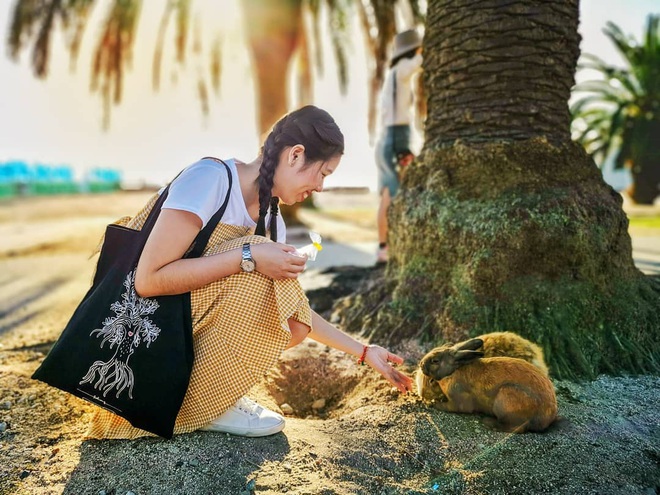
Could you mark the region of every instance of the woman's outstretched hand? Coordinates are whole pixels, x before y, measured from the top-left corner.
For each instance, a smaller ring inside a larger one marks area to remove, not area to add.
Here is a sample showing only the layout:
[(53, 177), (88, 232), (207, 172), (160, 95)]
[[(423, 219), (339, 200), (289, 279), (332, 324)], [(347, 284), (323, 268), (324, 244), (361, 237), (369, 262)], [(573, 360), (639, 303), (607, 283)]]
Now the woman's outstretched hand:
[(376, 345), (370, 345), (367, 350), (365, 360), (366, 363), (378, 372), (402, 393), (412, 391), (412, 379), (408, 376), (394, 368), (390, 363), (395, 364), (402, 364), (404, 360), (399, 356), (391, 353), (384, 348)]
[(296, 254), (296, 248), (292, 246), (280, 243), (270, 242), (265, 243), (251, 245), (252, 256), (256, 263), (256, 270), (264, 275), (277, 280), (292, 278), (297, 278), (304, 269), (308, 257)]

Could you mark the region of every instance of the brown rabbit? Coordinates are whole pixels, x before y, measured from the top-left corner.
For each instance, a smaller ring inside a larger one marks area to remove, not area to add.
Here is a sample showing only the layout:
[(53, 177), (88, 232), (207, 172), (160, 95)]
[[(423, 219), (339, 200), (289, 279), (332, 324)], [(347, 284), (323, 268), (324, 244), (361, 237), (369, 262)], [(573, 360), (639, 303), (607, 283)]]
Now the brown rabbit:
[[(545, 363), (543, 351), (538, 345), (512, 332), (493, 332), (453, 345), (453, 348), (458, 348), (465, 344), (470, 343), (471, 348), (478, 349), (483, 353), (483, 357), (513, 357), (525, 360), (536, 366), (544, 375), (548, 377), (548, 369)], [(431, 379), (418, 369), (416, 373), (417, 392), (424, 399), (430, 401), (441, 397), (442, 393), (436, 381)], [(476, 339), (481, 340), (483, 344), (480, 349), (476, 344)], [(440, 349), (453, 344), (444, 344)], [(437, 351), (433, 349), (427, 355)]]
[(446, 345), (433, 350), (424, 357), (420, 363), (420, 370), (427, 376), (436, 382), (443, 395), (436, 399), (435, 406), (449, 412), (472, 413), (484, 413), (498, 419), (493, 426), (506, 431), (524, 432), (529, 431), (543, 432), (557, 417), (557, 404), (553, 385), (547, 377), (536, 367), (521, 359), (505, 357), (482, 358), (483, 352), (474, 350), (483, 345), (478, 339), (473, 339), (458, 347)]

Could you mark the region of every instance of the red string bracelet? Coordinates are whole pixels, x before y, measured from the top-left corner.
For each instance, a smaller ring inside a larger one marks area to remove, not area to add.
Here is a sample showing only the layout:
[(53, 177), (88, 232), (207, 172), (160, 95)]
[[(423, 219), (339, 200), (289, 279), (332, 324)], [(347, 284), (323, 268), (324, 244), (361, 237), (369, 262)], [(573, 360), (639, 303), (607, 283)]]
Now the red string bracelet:
[(358, 364), (360, 365), (364, 365), (367, 352), (369, 346), (364, 344), (362, 353), (360, 357), (357, 361)]

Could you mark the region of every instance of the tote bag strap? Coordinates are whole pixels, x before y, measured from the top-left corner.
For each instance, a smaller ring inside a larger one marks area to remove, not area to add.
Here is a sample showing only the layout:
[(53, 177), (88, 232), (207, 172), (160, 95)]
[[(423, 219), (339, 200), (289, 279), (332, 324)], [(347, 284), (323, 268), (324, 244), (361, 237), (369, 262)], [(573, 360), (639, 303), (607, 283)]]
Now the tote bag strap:
[(232, 182), (233, 180), (231, 171), (228, 165), (222, 160), (212, 157), (206, 157), (203, 159), (211, 159), (221, 163), (224, 165), (228, 176), (228, 190), (223, 203), (219, 210), (213, 215), (205, 227), (199, 233), (195, 239), (192, 246), (188, 251), (184, 257), (187, 258), (193, 258), (200, 257), (205, 249), (209, 239), (224, 214), (227, 207), (232, 187)]
[(162, 206), (168, 195), (169, 183), (161, 194), (152, 208), (140, 231), (140, 236), (143, 246), (146, 241), (150, 233), (153, 228), (160, 213)]
[(163, 204), (167, 198), (170, 185), (184, 171), (182, 169), (177, 175), (165, 188), (161, 194), (152, 208), (140, 231), (140, 235), (141, 241), (143, 245), (145, 244), (147, 239), (157, 220), (161, 210)]

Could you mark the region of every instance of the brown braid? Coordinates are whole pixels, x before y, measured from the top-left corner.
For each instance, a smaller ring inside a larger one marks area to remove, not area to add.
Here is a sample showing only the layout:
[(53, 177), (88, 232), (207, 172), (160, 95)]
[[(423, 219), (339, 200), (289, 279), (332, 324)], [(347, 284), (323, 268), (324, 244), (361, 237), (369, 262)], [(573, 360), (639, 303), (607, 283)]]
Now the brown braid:
[(270, 211), (271, 215), (270, 220), (270, 238), (276, 242), (277, 242), (277, 217), (279, 209), (278, 204), (279, 206), (279, 198), (275, 197), (272, 197), (270, 203)]
[[(265, 223), (265, 217), (272, 200), (272, 190), (275, 172), (278, 164), (280, 148), (279, 138), (282, 134), (286, 117), (285, 117), (276, 124), (264, 143), (262, 150), (262, 160), (258, 179), (259, 193), (259, 216), (255, 233), (257, 235), (266, 236)], [(271, 217), (271, 240), (277, 242), (277, 238), (273, 234), (273, 223), (276, 223), (276, 217), (278, 210), (276, 205), (273, 213)]]
[(317, 162), (328, 160), (343, 153), (344, 147), (344, 138), (333, 118), (326, 112), (312, 105), (308, 105), (297, 110), (280, 119), (275, 125), (265, 141), (261, 151), (262, 160), (257, 181), (259, 192), (259, 215), (255, 235), (266, 235), (265, 218), (269, 208), (271, 212), (270, 225), (270, 234), (271, 240), (277, 241), (277, 221), (279, 198), (272, 196), (275, 172), (279, 163), (280, 155), (285, 148), (299, 144), (305, 146), (305, 161), (303, 168)]

